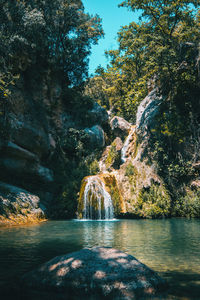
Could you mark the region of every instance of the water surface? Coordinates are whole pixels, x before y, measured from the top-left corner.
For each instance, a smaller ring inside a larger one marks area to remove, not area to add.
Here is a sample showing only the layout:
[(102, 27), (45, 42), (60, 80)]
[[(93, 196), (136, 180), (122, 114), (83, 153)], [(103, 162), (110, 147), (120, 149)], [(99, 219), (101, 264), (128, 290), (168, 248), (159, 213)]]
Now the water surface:
[(107, 246), (116, 248), (126, 252), (132, 255), (156, 271), (162, 276), (167, 279), (170, 285), (170, 294), (169, 299), (200, 299), (200, 220), (174, 219), (168, 220), (126, 220), (104, 221), (51, 221), (38, 225), (7, 228), (0, 227), (0, 288), (2, 292), (8, 290), (12, 295), (12, 284), (17, 281), (22, 274), (35, 268), (42, 263), (56, 256), (82, 249), (83, 247), (102, 246)]

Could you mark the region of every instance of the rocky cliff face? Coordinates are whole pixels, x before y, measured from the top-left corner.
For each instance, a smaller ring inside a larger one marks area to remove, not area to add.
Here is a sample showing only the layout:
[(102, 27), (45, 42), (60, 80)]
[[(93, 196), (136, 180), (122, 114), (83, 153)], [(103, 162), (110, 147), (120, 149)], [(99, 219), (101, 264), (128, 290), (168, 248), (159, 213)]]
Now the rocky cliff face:
[[(138, 109), (136, 125), (128, 124), (120, 118), (120, 122), (115, 122), (115, 126), (112, 125), (115, 118), (111, 119), (111, 128), (115, 131), (121, 131), (121, 137), (124, 133), (127, 136), (123, 143), (119, 141), (119, 137), (115, 139), (111, 146), (107, 147), (100, 161), (100, 168), (103, 173), (109, 171), (113, 173), (117, 180), (120, 192), (126, 207), (126, 213), (122, 212), (120, 216), (143, 217), (155, 217), (168, 216), (170, 212), (171, 200), (161, 178), (157, 173), (155, 165), (148, 162), (144, 155), (148, 147), (149, 131), (155, 119), (156, 114), (158, 113), (161, 100), (156, 95), (156, 91), (152, 91), (141, 103)], [(125, 123), (127, 126), (120, 126)]]
[(186, 137), (182, 141), (183, 121), (177, 122), (177, 131), (174, 135), (167, 126), (174, 120), (166, 114), (166, 101), (154, 88), (139, 106), (135, 126), (119, 117), (114, 117), (108, 123), (108, 114), (102, 107), (88, 99), (80, 99), (80, 95), (69, 90), (64, 91), (59, 80), (52, 75), (51, 79), (44, 74), (37, 80), (28, 79), (27, 75), (21, 78), (13, 89), (11, 99), (1, 112), (0, 151), (0, 222), (5, 223), (25, 223), (52, 217), (61, 218), (74, 217), (76, 212), (79, 198), (79, 207), (82, 202), (81, 197), (83, 190), (78, 194), (83, 177), (98, 174), (102, 180), (109, 179), (104, 183), (106, 190), (116, 201), (114, 208), (116, 215), (153, 218), (173, 215), (178, 216), (200, 216), (199, 191), (199, 134), (198, 127), (193, 123), (193, 131), (186, 132)]
[[(68, 95), (63, 96), (62, 86), (60, 82), (56, 77), (44, 74), (36, 79), (31, 79), (25, 74), (13, 89), (10, 103), (6, 104), (5, 108), (1, 115), (1, 122), (2, 126), (1, 131), (0, 146), (0, 213), (3, 220), (17, 215), (16, 222), (18, 223), (20, 218), (25, 223), (35, 215), (35, 219), (40, 219), (45, 217), (49, 212), (55, 199), (61, 191), (58, 187), (58, 177), (62, 175), (59, 165), (60, 154), (63, 150), (61, 143), (63, 136), (70, 138), (74, 129), (77, 132), (85, 132), (87, 141), (87, 147), (91, 147), (94, 150), (104, 146), (104, 132), (101, 125), (105, 124), (108, 118), (106, 111), (96, 103), (81, 104), (78, 113), (75, 108), (72, 112), (73, 104), (68, 107), (67, 102), (74, 102)], [(70, 145), (65, 145), (65, 158), (72, 156)], [(29, 199), (37, 199), (37, 201), (33, 201)]]
[[(111, 120), (111, 127), (114, 132), (114, 137), (116, 132), (120, 132), (120, 136), (127, 135), (126, 139), (123, 141), (118, 137), (114, 140), (110, 146), (107, 146), (100, 160), (100, 171), (102, 174), (109, 172), (114, 175), (117, 180), (119, 189), (126, 206), (126, 214), (122, 213), (121, 215), (133, 217), (154, 218), (173, 216), (200, 216), (198, 152), (197, 148), (198, 140), (191, 136), (191, 132), (183, 131), (186, 136), (184, 143), (180, 137), (180, 132), (177, 139), (175, 132), (172, 141), (171, 133), (162, 128), (166, 128), (165, 119), (160, 118), (167, 113), (162, 109), (166, 102), (164, 97), (158, 94), (158, 90), (154, 89), (149, 94), (141, 103), (138, 108), (135, 126), (128, 123), (120, 119), (120, 123), (118, 117)], [(182, 126), (180, 121), (176, 120), (178, 126)], [(192, 157), (195, 158), (196, 163), (192, 163)], [(191, 141), (189, 150), (188, 143), (189, 139)], [(177, 163), (176, 157), (180, 158)], [(197, 127), (195, 127), (195, 132), (197, 131)], [(174, 145), (171, 144), (174, 139)]]

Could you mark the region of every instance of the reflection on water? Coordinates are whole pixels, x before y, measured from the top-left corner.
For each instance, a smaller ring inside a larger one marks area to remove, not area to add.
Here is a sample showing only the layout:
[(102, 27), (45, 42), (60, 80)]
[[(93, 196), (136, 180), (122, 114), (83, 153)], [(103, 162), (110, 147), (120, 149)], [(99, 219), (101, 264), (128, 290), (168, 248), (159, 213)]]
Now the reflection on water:
[(24, 273), (34, 268), (55, 256), (74, 251), (79, 250), (84, 247), (90, 247), (99, 245), (104, 246), (114, 247), (127, 252), (157, 271), (169, 281), (171, 288), (171, 294), (176, 296), (172, 299), (200, 299), (200, 220), (171, 219), (173, 220), (125, 220), (103, 221), (53, 221), (34, 226), (11, 228), (0, 228), (0, 289), (10, 288), (11, 282), (15, 281)]

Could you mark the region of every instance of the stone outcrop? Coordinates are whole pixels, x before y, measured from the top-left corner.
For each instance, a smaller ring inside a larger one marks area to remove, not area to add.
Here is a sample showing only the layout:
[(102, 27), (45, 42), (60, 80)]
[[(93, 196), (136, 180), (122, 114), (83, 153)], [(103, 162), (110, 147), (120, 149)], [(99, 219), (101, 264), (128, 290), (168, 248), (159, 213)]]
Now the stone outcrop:
[(136, 126), (137, 134), (142, 135), (144, 138), (146, 134), (147, 136), (149, 131), (154, 124), (155, 120), (155, 116), (159, 113), (159, 107), (163, 100), (163, 96), (158, 96), (158, 93), (156, 89), (155, 89), (150, 92), (140, 104), (137, 111), (136, 120)]
[[(148, 161), (148, 159), (145, 155), (148, 149), (148, 141), (151, 136), (151, 129), (154, 124), (156, 115), (159, 113), (159, 108), (162, 98), (157, 96), (156, 90), (153, 90), (141, 103), (138, 108), (137, 117), (135, 126), (122, 126), (124, 132), (129, 133), (123, 144), (118, 147), (118, 152), (116, 149), (115, 141), (109, 146), (105, 150), (100, 161), (100, 172), (112, 172), (109, 174), (114, 174), (117, 181), (118, 188), (126, 207), (126, 212), (125, 216), (148, 218), (157, 218), (170, 215), (171, 200), (170, 196), (165, 187), (163, 180), (158, 176), (156, 168), (152, 162)], [(112, 121), (116, 120), (116, 128), (118, 128), (119, 122), (118, 123), (119, 118), (115, 117)], [(116, 161), (118, 158), (118, 154), (120, 157), (120, 162), (116, 168)], [(124, 213), (121, 214), (123, 217)]]
[(0, 182), (0, 224), (21, 224), (35, 222), (45, 219), (45, 206), (41, 205), (39, 197), (23, 189), (10, 185)]
[(129, 131), (131, 128), (131, 124), (121, 117), (115, 116), (111, 119), (110, 124), (111, 128), (115, 136), (118, 137), (118, 136), (123, 138), (128, 135)]
[(108, 115), (107, 111), (101, 106), (96, 102), (94, 102), (92, 109), (88, 111), (88, 115), (90, 119), (90, 121), (94, 124), (98, 124), (102, 125), (107, 123), (108, 121), (109, 116)]
[(191, 187), (194, 189), (200, 189), (200, 179), (198, 179), (191, 182)]
[[(103, 127), (108, 120), (108, 115), (105, 109), (96, 103), (84, 103), (77, 108), (77, 103), (72, 99), (67, 99), (74, 96), (66, 93), (65, 100), (63, 95), (62, 78), (48, 71), (44, 74), (32, 74), (31, 71), (25, 76), (22, 75), (13, 87), (12, 93), (5, 111), (0, 113), (0, 121), (1, 125), (0, 136), (0, 180), (10, 185), (15, 186), (37, 196), (41, 205), (45, 206), (47, 214), (52, 206), (52, 201), (55, 201), (62, 192), (61, 184), (58, 178), (62, 176), (61, 171), (61, 159), (70, 160), (74, 158), (72, 149), (78, 148), (79, 132), (85, 132), (87, 136), (87, 148), (96, 149), (100, 149), (105, 145), (104, 132)], [(65, 143), (65, 149), (61, 151), (62, 143)], [(71, 201), (76, 201), (73, 199), (69, 196)], [(61, 157), (62, 153), (66, 158)], [(13, 216), (16, 212), (12, 211)], [(0, 205), (2, 204), (2, 200), (0, 200)], [(35, 76), (39, 76), (36, 80)], [(4, 192), (4, 200), (6, 196)]]
[(27, 295), (31, 297), (31, 293), (34, 292), (35, 298), (39, 295), (53, 295), (53, 299), (89, 299), (93, 300), (108, 299), (114, 300), (147, 299), (153, 299), (154, 296), (160, 296), (167, 287), (166, 282), (152, 270), (140, 262), (134, 257), (116, 249), (103, 247), (95, 247), (93, 248), (86, 248), (73, 253), (57, 257), (44, 264), (36, 270), (25, 275), (22, 279), (22, 295), (25, 290)]
[(92, 148), (100, 148), (104, 147), (105, 143), (104, 132), (101, 126), (97, 125), (94, 126), (90, 128), (85, 128), (84, 130), (86, 134), (87, 134), (89, 138), (89, 142)]
[(11, 123), (12, 125), (11, 131), (12, 133), (11, 138), (13, 142), (25, 149), (29, 150), (37, 155), (41, 158), (43, 155), (47, 155), (50, 150), (50, 142), (48, 134), (40, 126), (40, 124), (31, 124), (29, 121), (29, 124), (16, 120), (16, 121)]

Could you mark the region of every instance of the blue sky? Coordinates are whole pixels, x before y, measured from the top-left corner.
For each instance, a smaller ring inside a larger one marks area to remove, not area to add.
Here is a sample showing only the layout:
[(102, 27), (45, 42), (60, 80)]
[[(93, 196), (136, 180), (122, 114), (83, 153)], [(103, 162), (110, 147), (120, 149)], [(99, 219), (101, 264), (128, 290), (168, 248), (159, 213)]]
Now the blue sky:
[(118, 8), (118, 4), (120, 4), (123, 0), (82, 0), (85, 7), (85, 11), (93, 15), (97, 14), (101, 17), (102, 21), (103, 28), (105, 33), (105, 37), (99, 41), (98, 45), (92, 46), (92, 53), (90, 57), (89, 72), (91, 75), (95, 70), (98, 65), (107, 66), (107, 61), (104, 55), (104, 50), (112, 50), (117, 48), (117, 33), (121, 26), (128, 25), (130, 22), (138, 20), (138, 14), (130, 11), (126, 8)]

